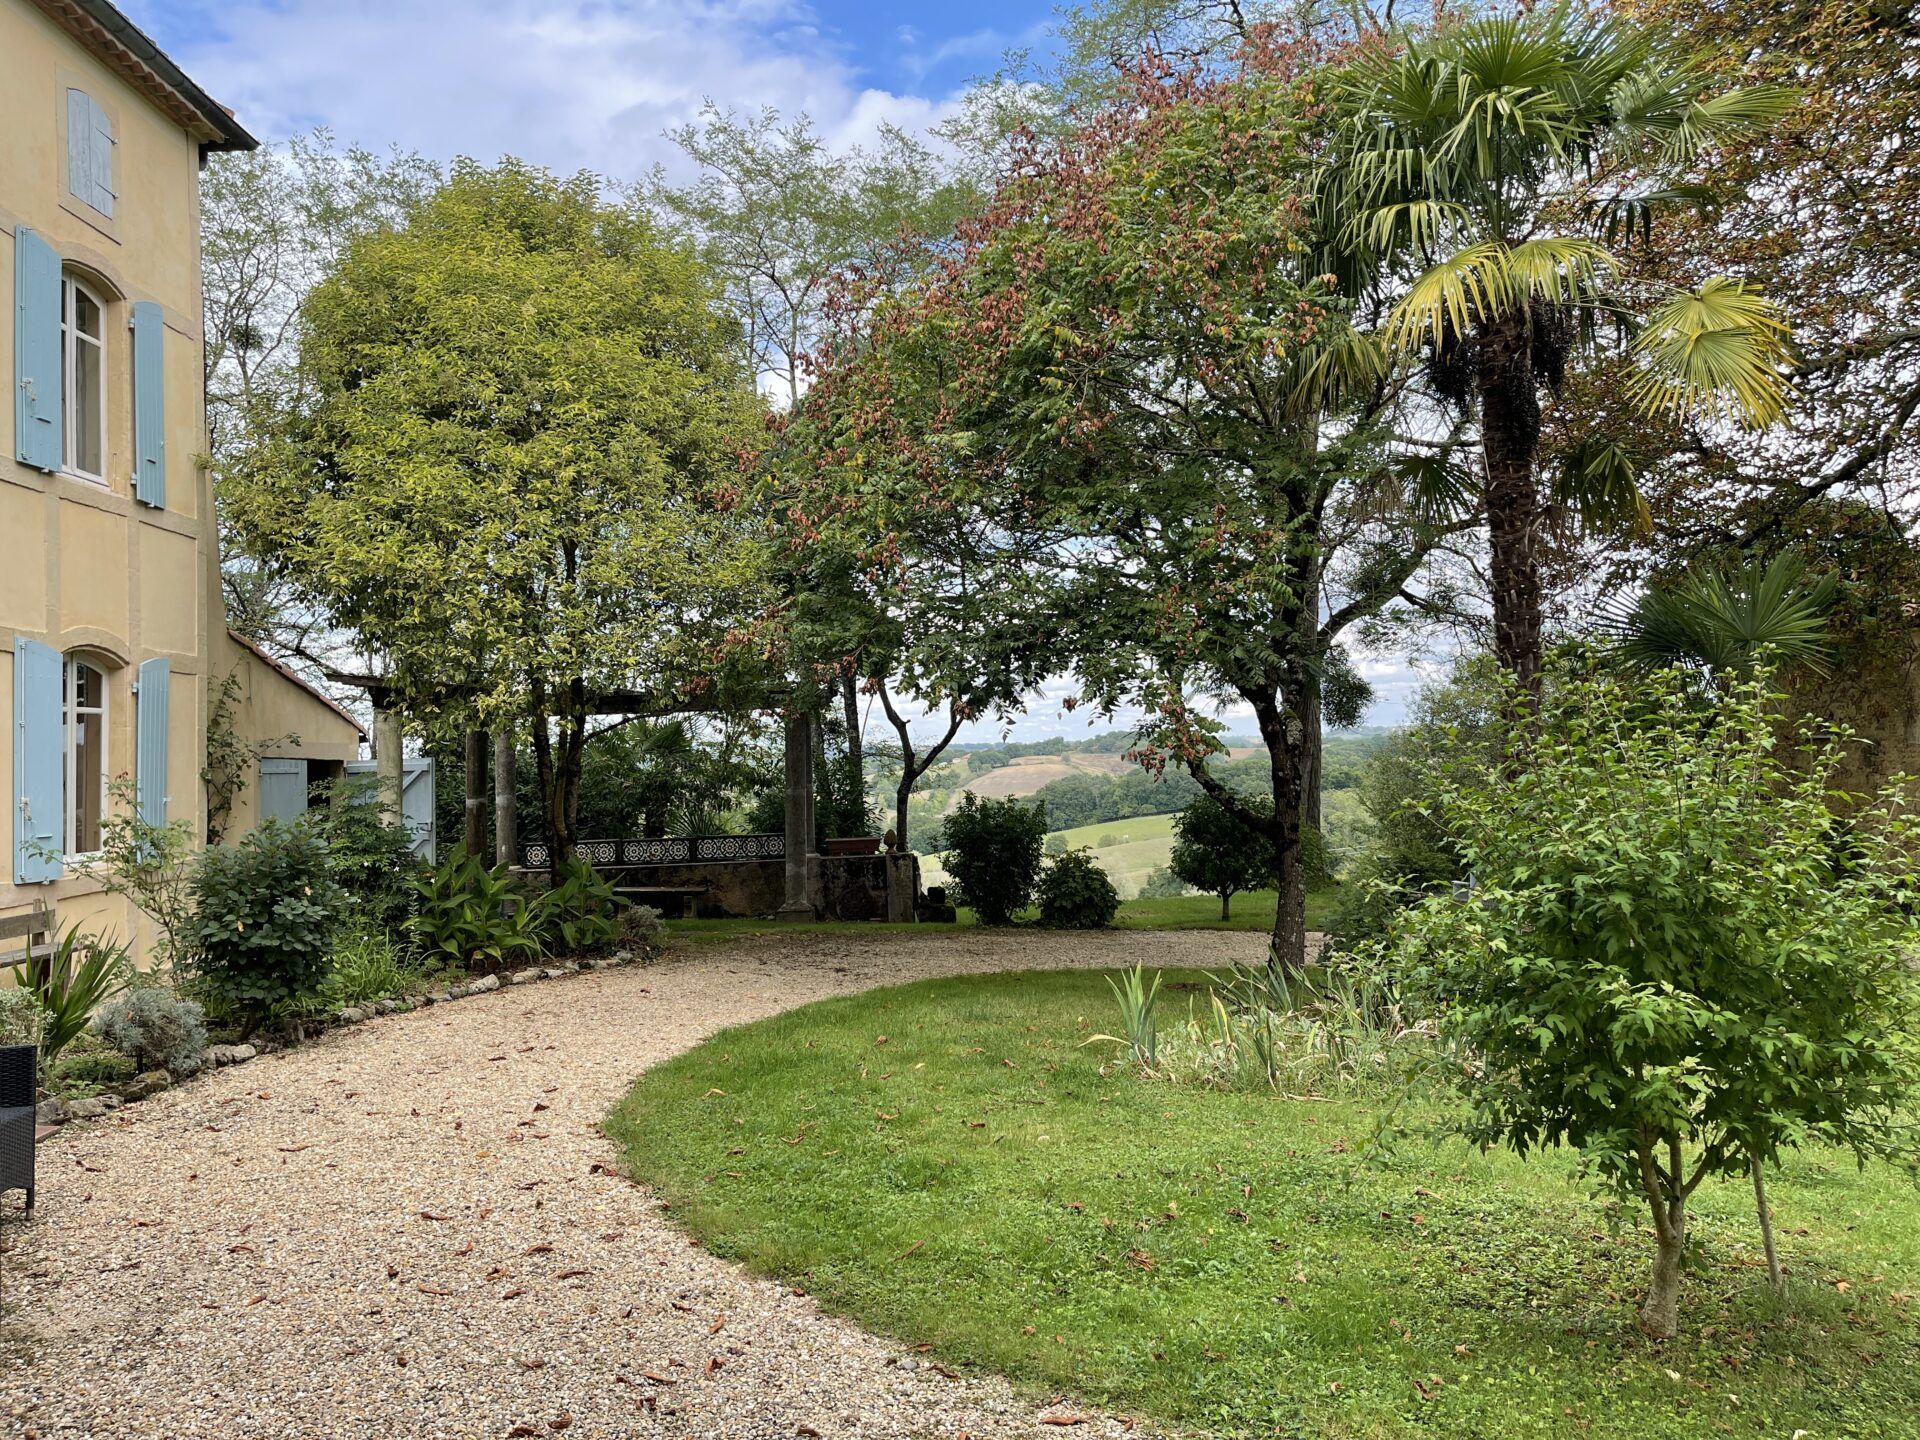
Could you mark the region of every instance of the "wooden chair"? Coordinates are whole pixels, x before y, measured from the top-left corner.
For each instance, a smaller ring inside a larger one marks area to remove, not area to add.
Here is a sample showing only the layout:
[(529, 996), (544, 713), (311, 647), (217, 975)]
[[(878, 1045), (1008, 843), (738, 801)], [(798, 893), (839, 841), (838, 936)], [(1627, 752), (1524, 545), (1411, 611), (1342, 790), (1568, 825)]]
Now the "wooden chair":
[[(24, 964), (29, 958), (49, 954), (55, 940), (57, 927), (54, 907), (41, 905), (20, 915), (0, 918), (0, 970)], [(15, 951), (9, 942), (17, 940), (21, 947)]]

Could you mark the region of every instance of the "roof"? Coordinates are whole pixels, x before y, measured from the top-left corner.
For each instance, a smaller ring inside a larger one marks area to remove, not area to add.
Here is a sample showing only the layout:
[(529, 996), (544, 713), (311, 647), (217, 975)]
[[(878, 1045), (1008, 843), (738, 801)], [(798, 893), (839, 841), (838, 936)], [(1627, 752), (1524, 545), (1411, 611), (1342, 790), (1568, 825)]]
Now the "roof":
[(232, 641), (253, 655), (282, 677), (308, 693), (348, 722), (363, 740), (370, 738), (366, 730), (353, 715), (311, 683), (264, 651), (260, 646), (235, 630), (229, 628), (227, 634)]
[(255, 150), (260, 143), (236, 120), (231, 111), (218, 104), (129, 19), (107, 0), (35, 0), (41, 9), (161, 110), (197, 137), (205, 150)]

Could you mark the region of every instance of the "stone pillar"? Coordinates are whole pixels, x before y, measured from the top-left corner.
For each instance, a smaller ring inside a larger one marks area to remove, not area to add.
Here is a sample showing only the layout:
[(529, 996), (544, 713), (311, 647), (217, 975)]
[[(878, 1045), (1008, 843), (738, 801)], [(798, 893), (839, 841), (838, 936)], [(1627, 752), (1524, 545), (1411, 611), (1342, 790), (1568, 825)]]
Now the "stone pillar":
[(466, 733), (464, 766), (465, 786), (463, 845), (467, 853), (477, 857), (483, 853), (486, 832), (488, 739), (486, 731), (471, 730)]
[(516, 775), (515, 734), (510, 726), (497, 732), (494, 737), (495, 864), (515, 866), (520, 863), (517, 841), (517, 815), (515, 803)]
[(377, 794), (382, 821), (388, 825), (397, 826), (404, 823), (402, 804), (404, 741), (400, 717), (397, 711), (376, 704), (373, 719), (373, 743)]
[(917, 919), (917, 910), (919, 870), (917, 856), (911, 852), (895, 850), (884, 854), (886, 880), (886, 920), (896, 923), (914, 923)]
[(817, 918), (817, 857), (813, 853), (815, 841), (815, 816), (813, 772), (814, 722), (810, 715), (799, 715), (787, 720), (785, 747), (785, 894), (778, 918), (789, 920), (812, 920)]

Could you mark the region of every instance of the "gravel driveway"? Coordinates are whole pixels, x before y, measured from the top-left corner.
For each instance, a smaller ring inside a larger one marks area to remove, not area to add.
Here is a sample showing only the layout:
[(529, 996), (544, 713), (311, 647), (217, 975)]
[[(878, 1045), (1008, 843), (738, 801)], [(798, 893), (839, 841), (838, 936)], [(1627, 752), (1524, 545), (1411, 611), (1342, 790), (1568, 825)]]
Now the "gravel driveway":
[(1244, 933), (996, 934), (973, 930), (850, 938), (806, 933), (684, 947), (654, 966), (588, 973), (377, 1020), (195, 1081), (42, 1146), (38, 1217), (22, 1224), (17, 1193), (0, 1210), (0, 1271), (12, 1320), (0, 1347), (0, 1417), (16, 1435), (120, 1437), (575, 1436), (592, 1437), (975, 1437), (1120, 1434), (1111, 1417), (1070, 1429), (1040, 1426), (1038, 1416), (1078, 1413), (1070, 1402), (1040, 1407), (996, 1378), (947, 1379), (895, 1345), (821, 1313), (812, 1300), (705, 1254), (664, 1218), (647, 1191), (608, 1172), (616, 1157), (597, 1124), (638, 1073), (723, 1026), (865, 987), (970, 970), (1053, 966), (1218, 965), (1261, 957), (1263, 936)]

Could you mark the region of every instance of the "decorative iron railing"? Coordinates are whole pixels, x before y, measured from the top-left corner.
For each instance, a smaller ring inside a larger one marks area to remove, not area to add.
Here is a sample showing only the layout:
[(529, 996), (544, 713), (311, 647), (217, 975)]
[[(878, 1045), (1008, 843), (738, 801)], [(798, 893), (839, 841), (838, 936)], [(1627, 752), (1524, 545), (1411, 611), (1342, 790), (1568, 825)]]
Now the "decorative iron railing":
[[(590, 839), (575, 843), (574, 856), (597, 868), (776, 859), (784, 858), (786, 849), (784, 833), (682, 837), (651, 837), (632, 839)], [(545, 842), (534, 842), (523, 847), (523, 864), (530, 869), (545, 869), (551, 862), (551, 846)]]

